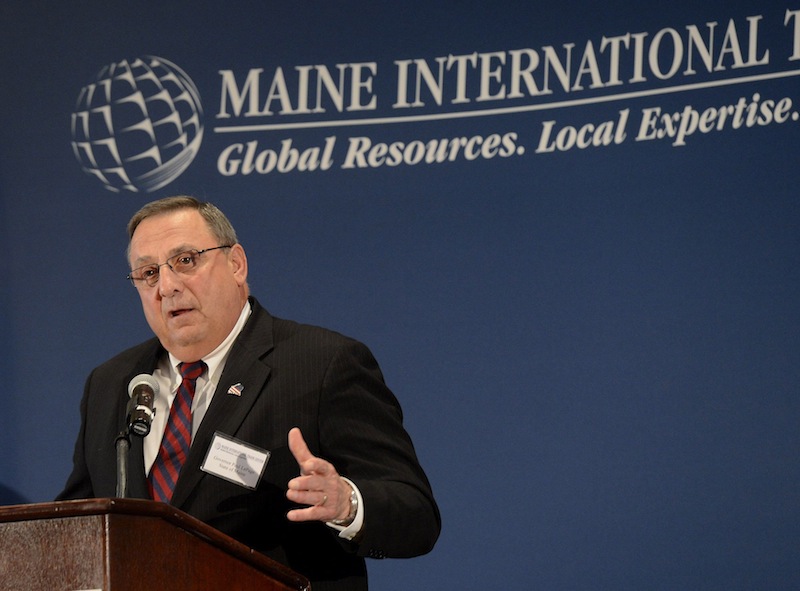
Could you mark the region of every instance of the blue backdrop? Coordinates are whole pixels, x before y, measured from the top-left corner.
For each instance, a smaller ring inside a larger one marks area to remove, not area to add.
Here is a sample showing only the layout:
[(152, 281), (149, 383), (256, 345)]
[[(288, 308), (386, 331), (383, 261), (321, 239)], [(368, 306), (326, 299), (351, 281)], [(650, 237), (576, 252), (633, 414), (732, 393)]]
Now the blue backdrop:
[(6, 0), (0, 8), (0, 272), (1, 488), (4, 503), (50, 501), (69, 474), (83, 381), (94, 365), (149, 336), (134, 289), (125, 281), (125, 222), (145, 201), (182, 192), (213, 201), (229, 214), (250, 258), (252, 291), (273, 314), (331, 327), (371, 346), (405, 411), (406, 423), (442, 508), (443, 536), (431, 555), (409, 561), (370, 562), (371, 585), (376, 590), (436, 589), (669, 590), (797, 589), (800, 585), (799, 361), (800, 213), (799, 201), (800, 5), (796, 0), (665, 2), (359, 2), (47, 2)]

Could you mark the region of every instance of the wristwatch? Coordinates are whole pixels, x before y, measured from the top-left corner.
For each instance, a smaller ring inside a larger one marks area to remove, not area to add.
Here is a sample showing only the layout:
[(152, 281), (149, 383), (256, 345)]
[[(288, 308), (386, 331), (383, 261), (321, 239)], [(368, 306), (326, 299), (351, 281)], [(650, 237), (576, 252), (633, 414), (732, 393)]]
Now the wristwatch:
[(354, 520), (358, 510), (358, 498), (356, 492), (351, 487), (350, 500), (350, 509), (348, 514), (346, 518), (342, 519), (336, 519), (331, 521), (334, 525), (347, 527), (352, 524)]

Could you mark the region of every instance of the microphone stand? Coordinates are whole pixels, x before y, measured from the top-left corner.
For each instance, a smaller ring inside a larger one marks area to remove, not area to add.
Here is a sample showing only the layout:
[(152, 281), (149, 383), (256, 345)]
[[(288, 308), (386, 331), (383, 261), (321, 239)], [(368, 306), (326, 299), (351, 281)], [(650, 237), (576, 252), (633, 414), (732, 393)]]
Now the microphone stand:
[(131, 398), (128, 403), (125, 427), (120, 433), (115, 440), (117, 471), (117, 477), (116, 498), (127, 498), (128, 488), (128, 460), (131, 443), (130, 436), (132, 432), (135, 436), (144, 437), (150, 432), (150, 422), (143, 422), (142, 417), (134, 418), (133, 413), (137, 406), (137, 399)]
[(128, 458), (130, 447), (130, 431), (128, 426), (117, 436), (115, 441), (117, 472), (117, 479), (116, 496), (119, 498), (126, 498), (128, 486)]

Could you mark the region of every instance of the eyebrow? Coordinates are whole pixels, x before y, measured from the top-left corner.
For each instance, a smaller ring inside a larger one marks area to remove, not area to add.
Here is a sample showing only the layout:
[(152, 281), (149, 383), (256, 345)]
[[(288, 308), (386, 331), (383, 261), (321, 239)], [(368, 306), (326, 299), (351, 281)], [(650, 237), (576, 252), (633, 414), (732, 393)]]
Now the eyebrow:
[[(184, 244), (170, 250), (168, 255), (166, 258), (168, 259), (178, 254), (189, 251), (194, 250), (199, 250), (195, 247)], [(153, 256), (142, 256), (137, 258), (134, 262), (136, 268), (150, 264), (155, 260)]]

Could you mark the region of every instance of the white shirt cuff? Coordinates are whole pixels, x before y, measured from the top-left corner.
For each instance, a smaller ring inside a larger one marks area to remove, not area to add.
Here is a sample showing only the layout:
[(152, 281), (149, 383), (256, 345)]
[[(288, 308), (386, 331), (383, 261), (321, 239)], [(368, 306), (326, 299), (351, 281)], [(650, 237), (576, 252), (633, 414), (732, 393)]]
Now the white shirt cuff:
[(355, 484), (350, 479), (343, 477), (342, 478), (351, 486), (356, 495), (358, 502), (358, 508), (353, 522), (348, 526), (341, 526), (334, 524), (331, 522), (325, 522), (328, 526), (338, 531), (339, 531), (339, 537), (351, 540), (359, 533), (363, 525), (364, 519), (364, 506), (363, 499), (359, 490)]

